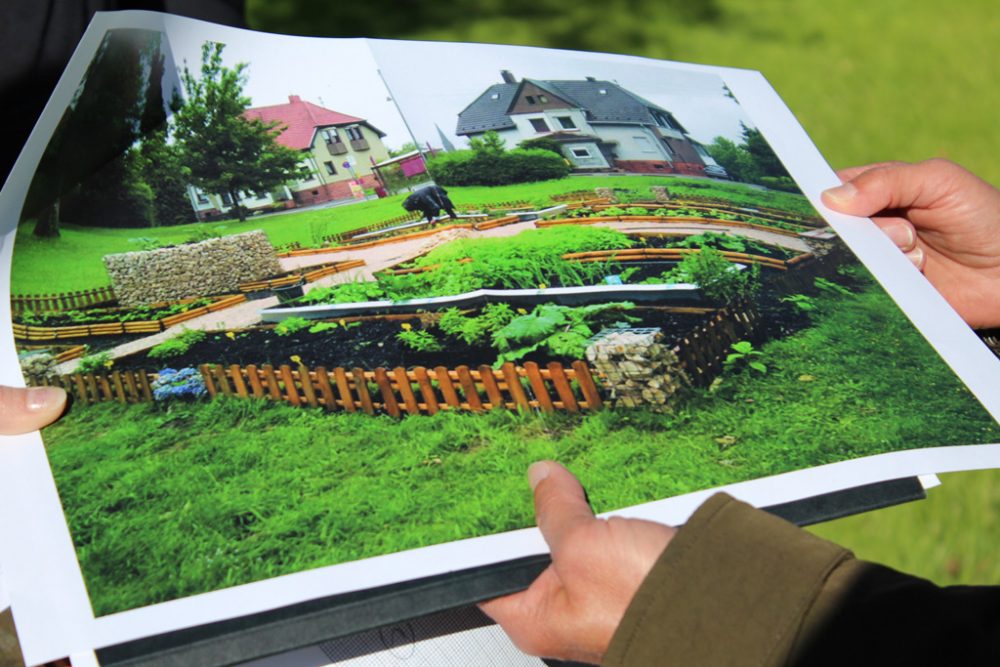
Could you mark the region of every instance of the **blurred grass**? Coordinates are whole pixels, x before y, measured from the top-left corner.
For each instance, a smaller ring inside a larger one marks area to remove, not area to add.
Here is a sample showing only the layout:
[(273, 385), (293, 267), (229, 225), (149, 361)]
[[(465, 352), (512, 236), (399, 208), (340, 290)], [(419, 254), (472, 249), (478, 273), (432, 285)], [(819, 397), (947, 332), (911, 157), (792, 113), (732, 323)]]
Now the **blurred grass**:
[[(714, 0), (698, 12), (671, 11), (683, 3), (630, 0), (560, 4), (561, 15), (553, 17), (554, 1), (472, 3), (466, 0), (448, 5), (454, 19), (425, 12), (425, 3), (413, 3), (413, 12), (398, 20), (406, 4), (387, 8), (397, 17), (380, 33), (380, 21), (338, 21), (338, 12), (351, 11), (343, 4), (270, 0), (248, 0), (248, 22), (257, 29), (325, 34), (512, 42), (623, 52), (686, 61), (758, 69), (768, 77), (834, 168), (887, 159), (917, 160), (940, 155), (961, 163), (995, 184), (1000, 182), (996, 120), (1000, 97), (1000, 69), (996, 68), (1000, 14), (993, 0), (948, 3), (938, 0), (828, 0), (822, 3), (790, 0)], [(996, 545), (1000, 543), (1000, 471), (943, 474), (944, 487), (930, 491), (929, 500), (852, 517), (814, 528), (815, 532), (852, 548), (860, 555), (945, 583), (1000, 583), (1000, 558), (996, 558)], [(388, 0), (373, 0), (364, 6), (370, 16), (380, 15), (372, 9)], [(482, 7), (474, 12), (462, 11), (465, 5)], [(562, 19), (562, 29), (546, 27)]]

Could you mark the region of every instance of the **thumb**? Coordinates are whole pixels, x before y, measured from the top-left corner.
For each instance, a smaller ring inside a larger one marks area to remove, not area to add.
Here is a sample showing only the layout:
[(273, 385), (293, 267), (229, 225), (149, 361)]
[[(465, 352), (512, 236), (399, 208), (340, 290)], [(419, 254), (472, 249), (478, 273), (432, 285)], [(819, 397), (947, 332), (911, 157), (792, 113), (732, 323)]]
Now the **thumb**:
[(537, 524), (551, 551), (554, 561), (558, 558), (567, 534), (578, 525), (595, 520), (584, 491), (578, 480), (564, 466), (552, 461), (540, 461), (529, 466), (528, 475), (534, 491), (534, 500)]
[(950, 168), (950, 164), (942, 160), (931, 160), (916, 164), (892, 163), (855, 170), (847, 170), (843, 173), (852, 178), (839, 186), (827, 190), (822, 193), (822, 201), (831, 209), (856, 216), (869, 217), (888, 209), (931, 208), (951, 191), (954, 174)]
[(66, 392), (60, 387), (42, 387), (20, 388), (0, 386), (0, 435), (13, 435), (35, 431), (55, 421), (63, 412), (66, 402)]

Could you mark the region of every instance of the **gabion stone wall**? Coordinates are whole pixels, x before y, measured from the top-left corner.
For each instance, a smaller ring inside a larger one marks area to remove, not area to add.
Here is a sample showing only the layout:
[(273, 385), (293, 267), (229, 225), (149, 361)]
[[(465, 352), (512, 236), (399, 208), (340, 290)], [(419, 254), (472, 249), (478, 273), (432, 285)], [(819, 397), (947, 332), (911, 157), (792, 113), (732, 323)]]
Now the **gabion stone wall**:
[(612, 406), (630, 408), (645, 404), (656, 410), (669, 410), (669, 400), (688, 380), (675, 353), (661, 342), (663, 337), (660, 328), (638, 329), (605, 330), (596, 336), (586, 350), (587, 360), (601, 373), (610, 390)]
[(236, 293), (241, 283), (269, 278), (282, 272), (274, 250), (263, 231), (258, 230), (179, 246), (103, 256), (103, 260), (112, 282), (113, 288), (120, 304), (129, 307), (184, 298)]

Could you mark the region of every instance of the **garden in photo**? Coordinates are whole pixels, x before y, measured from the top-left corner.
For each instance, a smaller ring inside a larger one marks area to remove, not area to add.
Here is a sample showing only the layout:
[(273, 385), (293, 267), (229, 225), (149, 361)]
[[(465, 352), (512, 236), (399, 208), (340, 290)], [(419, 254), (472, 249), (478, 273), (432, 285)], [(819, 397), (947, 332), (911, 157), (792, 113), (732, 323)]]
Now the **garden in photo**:
[[(559, 459), (581, 478), (598, 513), (717, 486), (891, 451), (998, 440), (1000, 429), (799, 192), (759, 131), (743, 123), (742, 138), (706, 147), (689, 136), (666, 111), (651, 108), (650, 132), (669, 148), (659, 160), (625, 160), (605, 137), (581, 142), (579, 133), (515, 147), (496, 131), (470, 132), (469, 149), (426, 151), (378, 129), (380, 123), (313, 105), (305, 145), (289, 145), (288, 130), (305, 100), (255, 108), (240, 94), (240, 68), (225, 65), (221, 47), (205, 46), (200, 74), (181, 73), (187, 106), (175, 106), (169, 119), (150, 82), (133, 88), (134, 112), (160, 129), (141, 134), (139, 122), (122, 124), (115, 137), (123, 153), (102, 177), (83, 181), (59, 167), (88, 98), (87, 83), (50, 143), (19, 226), (13, 260), (11, 305), (19, 357), (28, 383), (62, 385), (74, 397), (70, 413), (42, 434), (95, 613), (99, 616), (289, 573), (529, 526), (534, 522), (524, 471), (533, 460)], [(227, 131), (245, 138), (256, 169), (221, 169), (203, 149), (217, 112), (234, 121)], [(148, 195), (153, 149), (176, 161), (178, 197)], [(404, 211), (402, 203), (433, 178), (451, 201), (436, 212)], [(140, 79), (157, 71), (160, 43), (146, 34), (128, 45)], [(507, 72), (502, 83), (544, 105), (568, 83), (518, 80)], [(206, 101), (228, 85), (231, 107), (213, 108)], [(384, 139), (401, 147), (367, 160)], [(583, 123), (557, 113), (565, 131)], [(237, 183), (233, 172), (255, 175)]]

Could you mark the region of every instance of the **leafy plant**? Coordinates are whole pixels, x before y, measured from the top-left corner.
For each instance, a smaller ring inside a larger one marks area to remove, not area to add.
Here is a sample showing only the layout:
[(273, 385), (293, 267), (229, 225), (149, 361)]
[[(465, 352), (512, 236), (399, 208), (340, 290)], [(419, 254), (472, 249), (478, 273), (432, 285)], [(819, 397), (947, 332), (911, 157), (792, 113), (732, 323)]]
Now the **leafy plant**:
[(649, 215), (648, 209), (644, 207), (639, 207), (634, 206), (630, 207), (627, 207), (624, 212), (625, 215), (636, 216), (644, 216)]
[(814, 285), (820, 290), (840, 295), (841, 296), (851, 296), (852, 292), (845, 287), (827, 279), (822, 277), (816, 277), (814, 280)]
[(289, 336), (304, 330), (308, 329), (313, 326), (313, 322), (303, 317), (293, 316), (285, 319), (275, 326), (274, 332), (280, 336)]
[(105, 351), (95, 354), (86, 356), (81, 359), (77, 367), (77, 372), (82, 373), (104, 372), (110, 369), (114, 363), (113, 357), (109, 351)]
[(782, 302), (790, 303), (803, 312), (807, 312), (816, 310), (818, 306), (816, 304), (814, 298), (804, 294), (795, 294), (780, 298)]
[(537, 350), (543, 349), (552, 356), (571, 357), (579, 358), (583, 356), (589, 339), (594, 335), (596, 323), (610, 312), (620, 319), (620, 312), (635, 307), (631, 302), (613, 302), (579, 307), (571, 307), (552, 304), (542, 304), (535, 307), (531, 312), (515, 318), (493, 335), (493, 344), (499, 352), (496, 367), (506, 362), (518, 360)]
[(419, 352), (435, 352), (443, 350), (444, 347), (433, 334), (424, 329), (416, 330), (409, 328), (401, 331), (396, 334), (396, 338), (403, 344), (412, 349)]
[(672, 283), (692, 283), (698, 285), (702, 292), (711, 299), (723, 302), (729, 302), (737, 299), (752, 297), (759, 289), (760, 266), (756, 264), (742, 270), (727, 261), (720, 251), (705, 247), (699, 252), (688, 255), (675, 267), (663, 275), (663, 279)]
[(180, 333), (155, 346), (148, 351), (148, 357), (155, 359), (162, 359), (180, 356), (188, 352), (193, 345), (204, 340), (207, 334), (201, 330), (184, 329)]
[(616, 206), (612, 206), (607, 208), (600, 211), (599, 215), (603, 216), (614, 217), (621, 216), (626, 214), (626, 210), (622, 208)]
[(319, 322), (312, 325), (308, 330), (310, 334), (317, 334), (333, 330), (340, 326), (335, 322)]
[(724, 362), (724, 367), (728, 370), (740, 370), (747, 367), (761, 374), (766, 374), (768, 369), (766, 365), (758, 359), (764, 355), (761, 351), (755, 349), (751, 342), (747, 341), (739, 341), (729, 347), (733, 350), (726, 358)]
[(152, 385), (153, 396), (156, 401), (164, 401), (172, 399), (195, 399), (204, 396), (207, 392), (204, 380), (200, 372), (194, 368), (189, 367), (178, 370), (170, 368), (164, 368), (157, 374), (157, 378)]
[(489, 303), (482, 308), (478, 316), (466, 316), (457, 308), (452, 308), (443, 312), (438, 322), (438, 326), (445, 334), (457, 338), (470, 345), (482, 340), (491, 338), (493, 334), (508, 324), (516, 316), (513, 310), (507, 303)]

